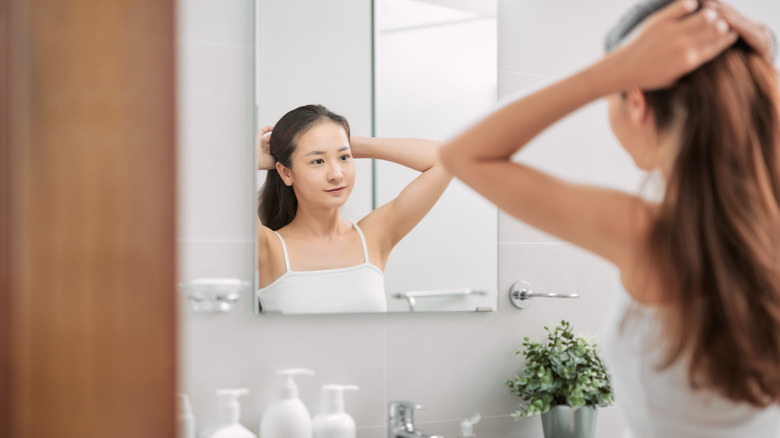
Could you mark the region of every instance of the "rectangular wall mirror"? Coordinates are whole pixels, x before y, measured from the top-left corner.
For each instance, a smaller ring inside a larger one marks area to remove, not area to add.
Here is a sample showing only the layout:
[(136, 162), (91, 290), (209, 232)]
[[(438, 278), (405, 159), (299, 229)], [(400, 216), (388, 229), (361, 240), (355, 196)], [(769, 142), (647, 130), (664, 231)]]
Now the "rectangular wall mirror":
[[(475, 121), (495, 106), (497, 93), (497, 55), (496, 2), (476, 0), (376, 0), (372, 3), (360, 0), (292, 0), (288, 1), (256, 0), (256, 102), (257, 126), (273, 125), (287, 112), (305, 104), (321, 104), (348, 119), (353, 135), (393, 138), (418, 138), (445, 141)], [(383, 273), (387, 312), (488, 311), (497, 310), (497, 208), (455, 179), (427, 216), (392, 250)], [(355, 188), (340, 212), (353, 223), (397, 196), (419, 173), (388, 161), (356, 159)], [(266, 171), (257, 171), (257, 189), (263, 185)], [(281, 309), (273, 309), (273, 313), (300, 313)], [(261, 293), (256, 309), (263, 309)]]

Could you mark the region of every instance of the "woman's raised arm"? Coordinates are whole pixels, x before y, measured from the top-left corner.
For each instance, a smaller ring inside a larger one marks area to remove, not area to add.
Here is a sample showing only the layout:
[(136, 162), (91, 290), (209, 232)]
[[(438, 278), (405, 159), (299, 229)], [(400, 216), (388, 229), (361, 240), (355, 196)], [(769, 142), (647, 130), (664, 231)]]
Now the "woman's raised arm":
[(372, 212), (360, 221), (360, 225), (374, 237), (382, 259), (374, 262), (383, 267), (393, 247), (420, 222), (436, 203), (452, 179), (452, 175), (446, 171), (439, 158), (440, 143), (432, 140), (375, 138), (352, 136), (351, 141), (352, 154), (356, 158), (371, 158), (384, 160), (396, 163), (418, 171), (423, 172), (406, 186), (396, 198)]
[(613, 93), (635, 89), (654, 89), (670, 85), (679, 77), (714, 57), (736, 41), (736, 33), (710, 8), (693, 13), (698, 4), (687, 0), (673, 3), (649, 18), (632, 39), (591, 66), (535, 93), (508, 104), (443, 146), (441, 153), (444, 164), (453, 174), (511, 215), (537, 228), (588, 249), (619, 265), (631, 259), (638, 234), (636, 227), (642, 227), (648, 208), (635, 197), (616, 191), (568, 183), (527, 166), (511, 161), (511, 156), (546, 128), (585, 104)]

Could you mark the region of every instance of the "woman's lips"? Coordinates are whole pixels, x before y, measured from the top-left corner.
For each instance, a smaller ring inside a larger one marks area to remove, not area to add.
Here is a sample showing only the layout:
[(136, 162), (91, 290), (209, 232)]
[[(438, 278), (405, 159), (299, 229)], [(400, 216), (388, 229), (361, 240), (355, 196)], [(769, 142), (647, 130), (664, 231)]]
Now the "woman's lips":
[(325, 190), (329, 193), (336, 194), (343, 192), (346, 187), (345, 186), (341, 186), (342, 187), (332, 188), (334, 189)]

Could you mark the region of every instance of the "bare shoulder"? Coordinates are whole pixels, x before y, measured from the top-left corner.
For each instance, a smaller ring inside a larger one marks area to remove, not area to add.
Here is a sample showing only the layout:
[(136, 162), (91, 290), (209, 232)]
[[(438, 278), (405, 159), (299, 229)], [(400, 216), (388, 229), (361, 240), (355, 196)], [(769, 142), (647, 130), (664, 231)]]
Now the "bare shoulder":
[(258, 220), (257, 235), (257, 271), (260, 289), (266, 287), (283, 274), (286, 270), (284, 256), (281, 241), (276, 236), (273, 230), (263, 225)]
[(273, 231), (269, 228), (263, 225), (259, 219), (257, 221), (257, 233), (258, 245), (266, 243), (273, 235)]

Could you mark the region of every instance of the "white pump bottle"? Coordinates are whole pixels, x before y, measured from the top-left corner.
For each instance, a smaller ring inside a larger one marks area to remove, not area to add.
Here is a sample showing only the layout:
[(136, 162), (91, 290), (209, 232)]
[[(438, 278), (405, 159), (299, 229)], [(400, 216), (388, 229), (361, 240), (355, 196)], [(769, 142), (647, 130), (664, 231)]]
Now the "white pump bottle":
[(292, 369), (277, 370), (277, 373), (282, 374), (285, 380), (280, 393), (280, 399), (271, 403), (266, 409), (262, 416), (260, 423), (260, 437), (265, 438), (312, 438), (312, 421), (308, 410), (298, 396), (298, 388), (292, 378), (296, 375), (314, 375), (313, 371), (306, 369), (296, 368)]
[(194, 418), (189, 400), (185, 394), (178, 394), (178, 418), (179, 438), (195, 438), (195, 429)]
[(257, 438), (253, 433), (239, 423), (240, 415), (240, 406), (238, 401), (238, 397), (249, 393), (248, 389), (222, 389), (217, 391), (218, 401), (218, 413), (221, 424), (215, 429), (205, 434), (204, 437), (209, 438)]
[(316, 416), (313, 421), (313, 438), (356, 438), (356, 426), (352, 417), (345, 412), (343, 393), (346, 390), (358, 390), (358, 387), (353, 385), (340, 385), (333, 384), (323, 386), (322, 391), (323, 401), (323, 412)]

